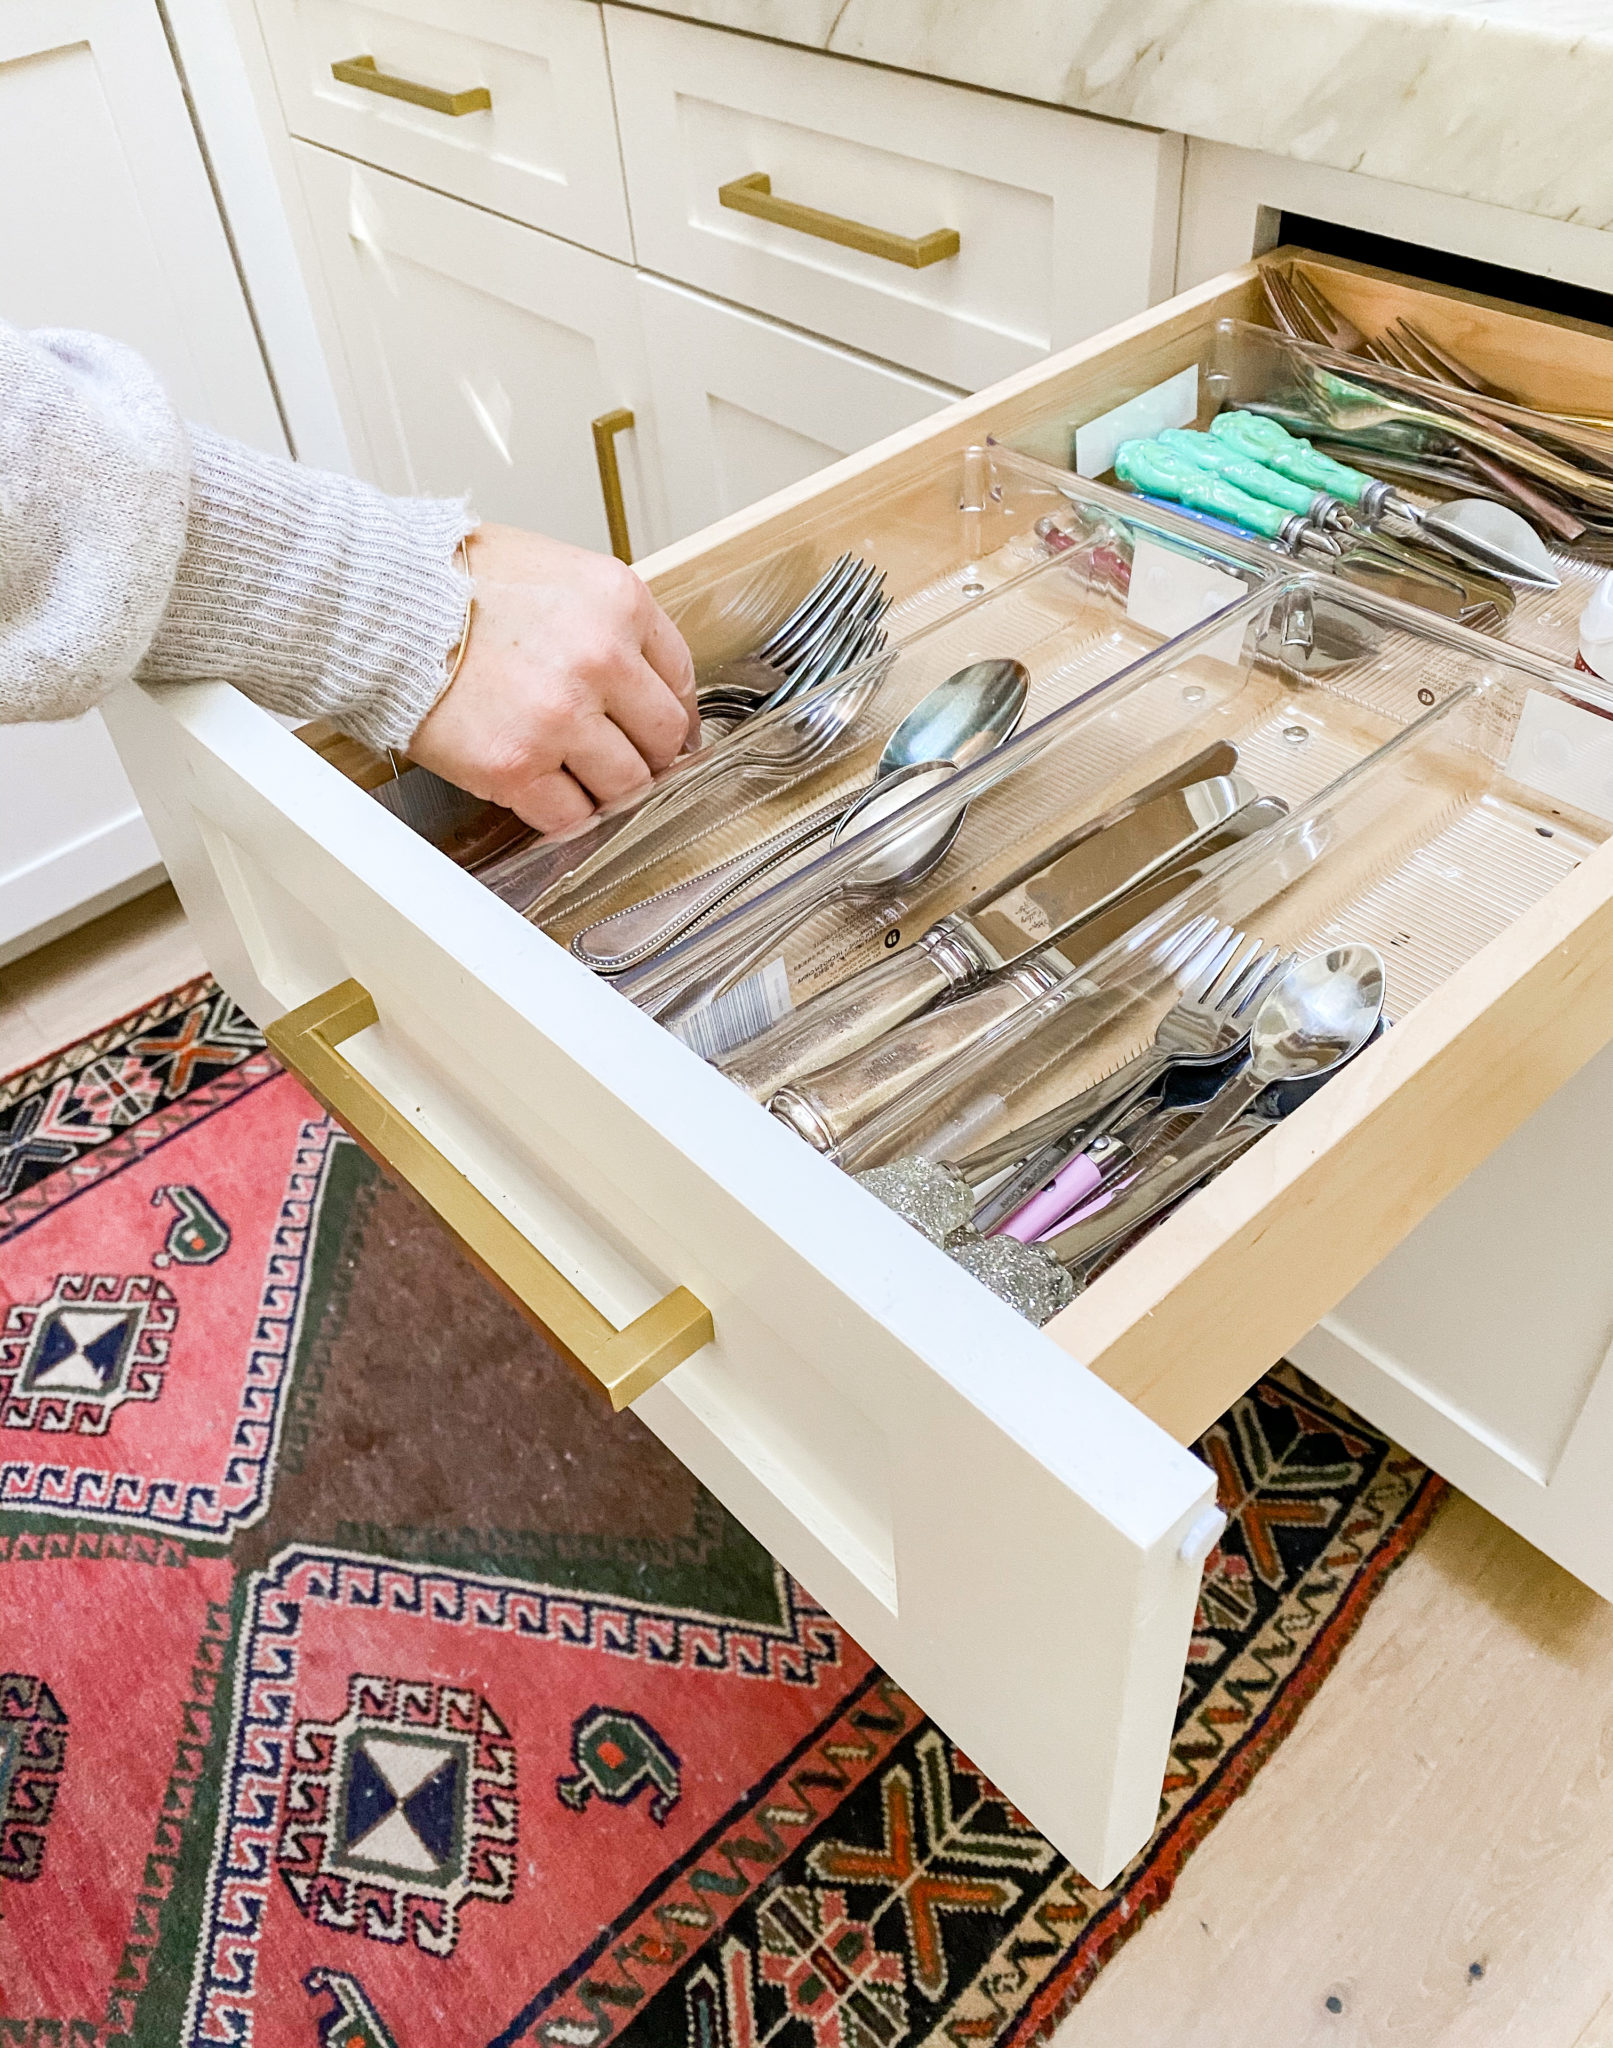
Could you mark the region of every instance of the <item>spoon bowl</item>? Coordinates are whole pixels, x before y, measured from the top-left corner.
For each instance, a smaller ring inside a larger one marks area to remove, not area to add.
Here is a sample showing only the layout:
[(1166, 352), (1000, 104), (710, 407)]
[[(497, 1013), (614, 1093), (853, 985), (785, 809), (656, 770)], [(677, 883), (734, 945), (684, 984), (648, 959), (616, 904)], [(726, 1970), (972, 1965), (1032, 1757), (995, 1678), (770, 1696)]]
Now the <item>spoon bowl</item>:
[(1354, 1056), (1375, 1032), (1383, 1010), (1386, 982), (1384, 962), (1375, 947), (1350, 942), (1296, 962), (1265, 996), (1251, 1026), (1248, 1077), (1262, 1089), (1278, 1081), (1320, 1077)]
[(930, 691), (908, 712), (892, 733), (876, 767), (876, 780), (915, 764), (947, 762), (959, 770), (993, 750), (1019, 726), (1028, 698), (1030, 675), (1022, 663), (1014, 659), (991, 659), (968, 664)]
[[(1004, 742), (1018, 726), (1028, 699), (1029, 673), (1017, 660), (997, 660), (972, 663), (930, 690), (891, 733), (868, 788), (799, 820), (742, 854), (592, 925), (571, 939), (571, 952), (596, 972), (615, 977), (644, 967), (732, 897), (827, 836), (838, 845)], [(872, 855), (866, 877), (860, 867), (853, 881), (854, 895), (895, 887), (931, 871), (955, 839), (964, 809), (932, 822)], [(817, 698), (798, 717), (828, 716), (843, 725), (845, 716)], [(911, 781), (916, 769), (926, 772), (921, 787)]]

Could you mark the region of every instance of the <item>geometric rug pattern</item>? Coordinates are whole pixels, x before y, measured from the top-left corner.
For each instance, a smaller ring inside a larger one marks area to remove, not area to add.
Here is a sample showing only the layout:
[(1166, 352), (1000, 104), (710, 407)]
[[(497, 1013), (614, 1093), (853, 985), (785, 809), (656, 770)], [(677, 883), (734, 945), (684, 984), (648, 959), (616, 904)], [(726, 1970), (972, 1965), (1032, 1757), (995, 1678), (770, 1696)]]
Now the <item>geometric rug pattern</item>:
[(605, 1415), (562, 1363), (274, 1062), (253, 1025), (203, 980), (0, 1082), (0, 2048), (257, 2044), (257, 2048), (896, 2048), (1037, 2042), (1168, 1894), (1184, 1861), (1289, 1730), (1443, 1494), (1441, 1481), (1287, 1365), (1276, 1368), (1200, 1440), (1230, 1522), (1206, 1569), (1156, 1836), (1113, 1886), (1092, 1888), (631, 1414)]

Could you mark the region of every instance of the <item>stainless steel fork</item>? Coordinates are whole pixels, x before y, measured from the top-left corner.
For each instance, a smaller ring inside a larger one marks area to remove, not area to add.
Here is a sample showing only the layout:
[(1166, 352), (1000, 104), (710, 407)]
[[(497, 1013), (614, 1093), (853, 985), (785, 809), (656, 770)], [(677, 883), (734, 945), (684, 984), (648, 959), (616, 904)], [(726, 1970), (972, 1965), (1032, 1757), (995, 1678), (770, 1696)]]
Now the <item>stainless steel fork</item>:
[(839, 557), (802, 601), (753, 651), (709, 668), (697, 681), (697, 698), (707, 739), (718, 738), (749, 718), (782, 703), (877, 652), (885, 645), (881, 621), (889, 605), (882, 572), (848, 552)]
[(1159, 1022), (1152, 1043), (1115, 1072), (1062, 1105), (1059, 1133), (1029, 1157), (977, 1210), (974, 1224), (984, 1234), (1004, 1221), (1052, 1181), (1071, 1161), (1109, 1133), (1174, 1065), (1206, 1065), (1229, 1057), (1247, 1037), (1250, 1020), (1261, 996), (1292, 957), (1221, 924), (1194, 950), (1181, 983), (1183, 993)]

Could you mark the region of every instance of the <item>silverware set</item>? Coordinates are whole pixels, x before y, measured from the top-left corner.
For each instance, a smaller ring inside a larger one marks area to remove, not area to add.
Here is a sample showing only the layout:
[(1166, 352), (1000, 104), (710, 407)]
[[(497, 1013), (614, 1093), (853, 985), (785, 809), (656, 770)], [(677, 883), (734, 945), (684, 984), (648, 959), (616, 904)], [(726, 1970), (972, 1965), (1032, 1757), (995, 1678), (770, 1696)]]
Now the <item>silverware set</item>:
[(1177, 935), (1172, 956), (1180, 994), (1147, 1048), (1112, 1077), (952, 1165), (914, 1154), (857, 1174), (859, 1182), (1033, 1322), (1044, 1324), (1140, 1235), (1221, 1170), (1337, 1072), (1382, 1030), (1386, 970), (1373, 947), (1348, 943), (1304, 960), (1204, 918)]
[(1490, 382), (1406, 316), (1397, 317), (1376, 335), (1367, 335), (1333, 305), (1298, 264), (1262, 269), (1262, 285), (1274, 320), (1282, 333), (1357, 370), (1370, 389), (1364, 395), (1342, 388), (1311, 423), (1319, 433), (1390, 473), (1455, 489), (1479, 485), (1560, 543), (1599, 560), (1613, 551), (1613, 421), (1593, 415), (1557, 413), (1526, 405), (1514, 394)]

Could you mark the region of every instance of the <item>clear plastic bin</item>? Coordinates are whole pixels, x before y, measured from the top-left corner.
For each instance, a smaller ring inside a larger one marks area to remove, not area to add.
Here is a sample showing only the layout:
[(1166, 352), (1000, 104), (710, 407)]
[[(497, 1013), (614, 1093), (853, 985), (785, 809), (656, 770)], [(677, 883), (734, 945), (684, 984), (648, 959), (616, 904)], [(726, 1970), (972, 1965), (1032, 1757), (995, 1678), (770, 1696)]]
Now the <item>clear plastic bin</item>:
[[(897, 950), (1062, 833), (1222, 738), (1238, 748), (1239, 771), (1292, 815), (1225, 857), (1219, 873), (1092, 958), (1043, 953), (1060, 987), (992, 1018), (992, 983), (879, 1041), (880, 1088), (858, 1094), (840, 1066), (791, 1082), (797, 1093), (830, 1105), (835, 1154), (847, 1165), (878, 1164), (954, 1125), (965, 1150), (1098, 1078), (1145, 1043), (1172, 992), (1154, 959), (1168, 933), (1191, 915), (1212, 915), (1274, 943), (1305, 950), (1356, 937), (1378, 946), (1389, 965), (1389, 1013), (1401, 1017), (1601, 844), (1613, 813), (1613, 777), (1593, 808), (1562, 799), (1563, 754), (1607, 745), (1605, 721), (1563, 692), (1557, 665), (1307, 573), (1262, 591), (1115, 674), (903, 816), (818, 859), (666, 957), (634, 991), (650, 1007), (676, 1015), (670, 991), (720, 987), (755, 968), (761, 951), (782, 959), (796, 1000), (815, 998)], [(968, 797), (972, 805), (945, 878), (888, 922), (896, 906), (841, 901), (847, 876), (869, 853)]]
[[(1251, 405), (1274, 406), (1291, 429), (1327, 441), (1326, 426), (1316, 404), (1316, 378), (1332, 364), (1348, 375), (1350, 362), (1291, 339), (1270, 328), (1232, 319), (1217, 323), (1200, 357), (1197, 417), (1177, 423), (1204, 429), (1220, 411)], [(1608, 567), (1590, 548), (1568, 549), (1548, 541), (1548, 550), (1563, 581), (1555, 592), (1516, 587), (1516, 606), (1495, 637), (1571, 665), (1576, 657), (1578, 616)], [(1012, 449), (1070, 470), (1077, 470), (1076, 436), (1089, 420), (1064, 408), (1052, 408), (1012, 437)], [(1397, 491), (1413, 505), (1424, 506), (1461, 494), (1374, 469), (1372, 451), (1329, 446), (1332, 452), (1370, 472), (1389, 475)], [(1496, 407), (1498, 418), (1539, 426), (1539, 417), (1520, 408)], [(1438, 397), (1440, 388), (1406, 376), (1407, 395)], [(1613, 449), (1613, 436), (1585, 430), (1586, 447)], [(1279, 548), (1249, 536), (1249, 546), (1281, 561), (1287, 559)], [(1468, 494), (1485, 496), (1482, 486), (1473, 485)], [(1361, 364), (1359, 370), (1374, 374), (1374, 365)]]

